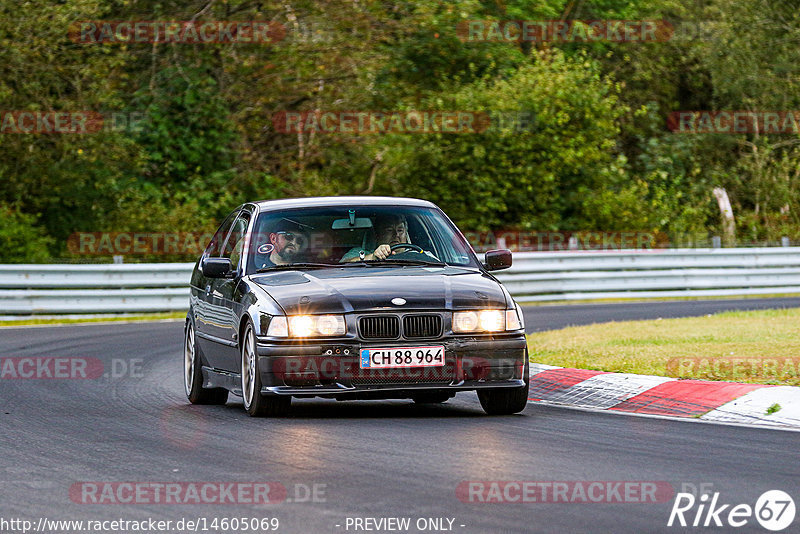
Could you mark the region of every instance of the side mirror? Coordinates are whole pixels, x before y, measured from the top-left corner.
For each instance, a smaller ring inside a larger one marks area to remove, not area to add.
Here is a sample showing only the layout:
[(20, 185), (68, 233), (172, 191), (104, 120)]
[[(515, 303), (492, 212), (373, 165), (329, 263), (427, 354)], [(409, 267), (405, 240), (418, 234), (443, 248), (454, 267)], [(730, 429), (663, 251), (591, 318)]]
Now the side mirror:
[(512, 263), (512, 254), (510, 250), (506, 249), (489, 250), (485, 254), (485, 260), (484, 265), (487, 270), (492, 271), (505, 269), (511, 267)]
[(230, 259), (224, 258), (207, 257), (202, 261), (201, 268), (203, 275), (210, 278), (222, 278), (229, 274), (232, 270), (232, 265)]

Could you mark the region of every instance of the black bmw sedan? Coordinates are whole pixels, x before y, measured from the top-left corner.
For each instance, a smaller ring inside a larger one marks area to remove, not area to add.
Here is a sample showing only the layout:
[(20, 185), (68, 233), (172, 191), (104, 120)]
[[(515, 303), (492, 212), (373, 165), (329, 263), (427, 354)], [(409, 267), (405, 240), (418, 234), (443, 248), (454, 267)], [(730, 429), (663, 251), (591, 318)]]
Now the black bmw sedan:
[(422, 403), (442, 403), (461, 391), (475, 390), (487, 414), (514, 414), (526, 408), (528, 390), (528, 359), (521, 309), (491, 272), (511, 266), (511, 253), (507, 250), (488, 251), (482, 263), (452, 221), (433, 203), (416, 199), (385, 197), (330, 197), (277, 200), (247, 203), (234, 210), (221, 225), (195, 266), (191, 279), (191, 297), (184, 338), (185, 393), (194, 404), (225, 404), (230, 392), (243, 397), (245, 410), (252, 416), (283, 415), (289, 411), (292, 397), (324, 397), (340, 399), (409, 399)]

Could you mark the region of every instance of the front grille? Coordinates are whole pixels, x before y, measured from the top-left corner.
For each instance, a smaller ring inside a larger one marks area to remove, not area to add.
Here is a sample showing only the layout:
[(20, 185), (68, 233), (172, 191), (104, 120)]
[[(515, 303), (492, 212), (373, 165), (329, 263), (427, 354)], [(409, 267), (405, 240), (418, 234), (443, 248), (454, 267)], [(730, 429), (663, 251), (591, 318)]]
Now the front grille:
[(362, 317), (359, 322), (361, 337), (365, 339), (395, 339), (399, 337), (400, 326), (398, 317), (394, 316), (372, 316), (368, 317)]
[(438, 315), (408, 315), (403, 318), (403, 327), (404, 337), (409, 338), (430, 338), (440, 336), (442, 329), (442, 318)]

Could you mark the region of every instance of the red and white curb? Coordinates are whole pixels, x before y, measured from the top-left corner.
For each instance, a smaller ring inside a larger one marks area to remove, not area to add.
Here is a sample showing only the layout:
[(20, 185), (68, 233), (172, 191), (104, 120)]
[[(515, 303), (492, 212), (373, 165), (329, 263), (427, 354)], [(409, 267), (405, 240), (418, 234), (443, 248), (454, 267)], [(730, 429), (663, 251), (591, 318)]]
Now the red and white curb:
[[(747, 424), (800, 429), (800, 387), (764, 385), (696, 380), (565, 368), (532, 363), (530, 367), (530, 401), (639, 414), (696, 418), (701, 420), (740, 424)], [(776, 412), (766, 413), (775, 405), (780, 406)]]

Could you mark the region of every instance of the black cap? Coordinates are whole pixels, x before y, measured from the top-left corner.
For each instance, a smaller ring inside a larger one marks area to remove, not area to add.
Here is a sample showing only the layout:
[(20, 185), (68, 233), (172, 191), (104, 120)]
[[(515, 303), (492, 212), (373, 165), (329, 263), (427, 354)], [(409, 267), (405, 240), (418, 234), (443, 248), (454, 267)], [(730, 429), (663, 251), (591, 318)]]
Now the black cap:
[(287, 218), (281, 218), (269, 224), (269, 233), (286, 232), (293, 232), (304, 233), (313, 228), (313, 227), (298, 222)]

